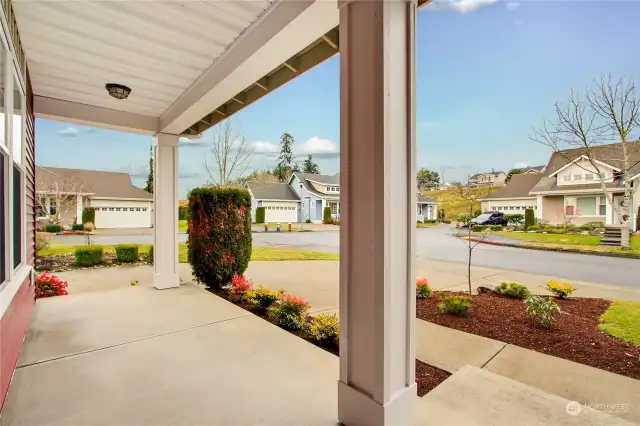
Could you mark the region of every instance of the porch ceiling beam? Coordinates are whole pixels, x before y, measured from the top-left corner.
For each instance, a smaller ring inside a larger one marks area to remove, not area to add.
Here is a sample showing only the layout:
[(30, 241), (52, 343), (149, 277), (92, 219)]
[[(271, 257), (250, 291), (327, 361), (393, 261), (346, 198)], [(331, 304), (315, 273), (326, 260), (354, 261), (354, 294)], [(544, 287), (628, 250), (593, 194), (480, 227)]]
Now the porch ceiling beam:
[(155, 117), (123, 111), (83, 104), (59, 99), (40, 96), (36, 95), (34, 98), (34, 110), (36, 117), (64, 122), (140, 134), (152, 135), (158, 132), (159, 126), (159, 119)]
[(298, 72), (297, 66), (296, 66), (299, 61), (297, 59), (293, 58), (291, 60), (285, 61), (283, 65), (287, 68), (293, 72), (297, 74)]
[(337, 50), (339, 49), (338, 32), (337, 28), (322, 36), (322, 39), (333, 48)]
[(269, 88), (268, 77), (263, 77), (263, 78), (259, 80), (254, 84), (259, 87), (265, 91), (269, 91), (268, 86)]

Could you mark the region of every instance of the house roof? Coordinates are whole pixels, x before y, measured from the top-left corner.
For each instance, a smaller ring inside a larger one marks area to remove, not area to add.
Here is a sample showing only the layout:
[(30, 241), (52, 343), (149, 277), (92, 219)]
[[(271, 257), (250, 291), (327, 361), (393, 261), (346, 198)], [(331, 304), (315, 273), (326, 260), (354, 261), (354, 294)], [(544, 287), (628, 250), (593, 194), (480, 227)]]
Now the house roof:
[(485, 199), (493, 199), (514, 198), (529, 197), (531, 189), (538, 183), (543, 176), (541, 173), (525, 173), (513, 175), (508, 185), (504, 187), (484, 198)]
[(339, 174), (337, 175), (331, 175), (311, 174), (307, 174), (299, 172), (293, 172), (300, 180), (308, 180), (323, 184), (334, 185), (340, 185), (340, 178)]
[(256, 200), (276, 200), (299, 201), (300, 199), (288, 183), (270, 183), (257, 182), (249, 184), (250, 190)]
[(417, 203), (428, 203), (437, 204), (437, 201), (432, 198), (424, 196), (425, 195), (418, 194), (417, 197)]
[(538, 166), (532, 166), (526, 167), (521, 169), (523, 173), (529, 173), (538, 172), (542, 172), (545, 167), (545, 165), (542, 165)]
[(488, 175), (499, 176), (500, 174), (504, 174), (504, 172), (500, 171), (494, 171), (490, 172), (478, 173), (473, 175), (468, 179), (473, 179), (477, 178), (481, 176)]
[(76, 169), (59, 168), (36, 166), (36, 191), (47, 192), (51, 191), (89, 193), (95, 198), (103, 197), (116, 198), (153, 199), (153, 195), (132, 184), (129, 173)]
[[(594, 189), (600, 189), (600, 183), (578, 185), (564, 185), (558, 188), (556, 176), (551, 177), (551, 175), (583, 155), (587, 154), (586, 148), (576, 148), (555, 152), (552, 154), (540, 180), (531, 190), (531, 192), (558, 191), (574, 191)], [(619, 169), (624, 169), (624, 161), (623, 148), (621, 143), (597, 146), (591, 148), (591, 152), (593, 159)], [(640, 173), (640, 141), (631, 143), (631, 153), (630, 158), (632, 166), (629, 171), (629, 175), (633, 176)], [(621, 186), (621, 183), (615, 182), (605, 184), (609, 188), (616, 188)]]

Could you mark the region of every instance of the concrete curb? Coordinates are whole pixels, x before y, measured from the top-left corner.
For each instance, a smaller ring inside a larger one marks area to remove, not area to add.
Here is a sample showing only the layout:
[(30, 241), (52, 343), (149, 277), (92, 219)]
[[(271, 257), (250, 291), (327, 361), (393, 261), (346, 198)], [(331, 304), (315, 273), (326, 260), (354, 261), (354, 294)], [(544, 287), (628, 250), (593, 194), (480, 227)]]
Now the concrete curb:
[[(640, 255), (616, 253), (612, 253), (592, 251), (585, 251), (567, 248), (553, 247), (548, 247), (526, 246), (518, 244), (513, 244), (501, 242), (483, 240), (474, 237), (470, 237), (471, 241), (490, 245), (526, 249), (544, 251), (561, 252), (588, 255), (592, 255), (610, 257), (640, 259)], [(455, 237), (461, 238), (465, 237), (470, 238), (466, 235), (458, 234)]]

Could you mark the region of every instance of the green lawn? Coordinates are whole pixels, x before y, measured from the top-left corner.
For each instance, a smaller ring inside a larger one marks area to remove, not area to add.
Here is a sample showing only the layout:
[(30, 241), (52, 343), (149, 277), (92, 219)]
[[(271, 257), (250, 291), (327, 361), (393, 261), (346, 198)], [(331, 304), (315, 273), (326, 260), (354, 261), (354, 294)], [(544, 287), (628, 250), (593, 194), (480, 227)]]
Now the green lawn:
[(531, 233), (505, 232), (500, 232), (495, 234), (521, 240), (523, 246), (530, 246), (552, 248), (568, 248), (578, 250), (596, 252), (606, 252), (628, 254), (640, 255), (640, 236), (634, 236), (630, 238), (631, 250), (624, 250), (615, 247), (599, 246), (601, 236), (568, 234), (553, 234)]
[(636, 346), (640, 346), (640, 302), (618, 301), (614, 301), (606, 312), (601, 316), (599, 328), (605, 332), (628, 342)]
[[(288, 231), (288, 221), (286, 224), (285, 222), (281, 222), (281, 231)], [(300, 230), (300, 226), (293, 223), (292, 224), (292, 232), (299, 232)], [(273, 223), (272, 222), (268, 223), (268, 229), (274, 229), (274, 231), (277, 227), (277, 223)], [(265, 224), (261, 223), (262, 224), (255, 224), (253, 225), (260, 226), (262, 230), (263, 229)]]
[[(275, 261), (298, 260), (339, 260), (338, 254), (330, 253), (282, 249), (274, 248), (253, 247), (251, 261)], [(50, 245), (50, 247), (39, 252), (37, 256), (64, 255), (73, 254), (75, 249), (82, 246), (72, 245)], [(179, 243), (179, 263), (187, 263), (187, 243)], [(146, 253), (152, 245), (146, 244), (140, 244), (140, 253)], [(116, 247), (112, 245), (103, 245), (105, 252), (114, 252)]]
[(178, 231), (181, 232), (187, 232), (188, 228), (188, 221), (186, 220), (179, 220), (178, 223)]

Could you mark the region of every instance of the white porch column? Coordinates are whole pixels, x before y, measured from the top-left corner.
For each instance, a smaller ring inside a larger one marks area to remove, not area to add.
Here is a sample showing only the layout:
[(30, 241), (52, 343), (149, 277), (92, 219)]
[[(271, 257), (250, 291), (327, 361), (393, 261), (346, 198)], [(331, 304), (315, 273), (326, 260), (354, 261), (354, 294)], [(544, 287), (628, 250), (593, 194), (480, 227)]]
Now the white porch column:
[(341, 190), (342, 216), (340, 238), (340, 379), (338, 385), (338, 420), (346, 426), (401, 426), (413, 424), (414, 404), (416, 400), (414, 330), (415, 314), (415, 280), (413, 266), (415, 246), (416, 201), (415, 160), (415, 25), (416, 3), (406, 0), (385, 1), (379, 0), (357, 1), (340, 1), (340, 88)]
[(154, 153), (154, 189), (153, 193), (154, 235), (154, 264), (153, 283), (155, 288), (160, 289), (179, 287), (180, 283), (177, 270), (178, 260), (177, 233), (178, 211), (178, 135), (158, 133), (153, 137)]
[(544, 217), (543, 214), (543, 196), (541, 195), (537, 195), (536, 200), (536, 207), (535, 214), (536, 218), (540, 220)]
[(76, 210), (76, 224), (82, 224), (83, 201), (83, 199), (82, 195), (77, 195), (76, 199), (77, 203)]

